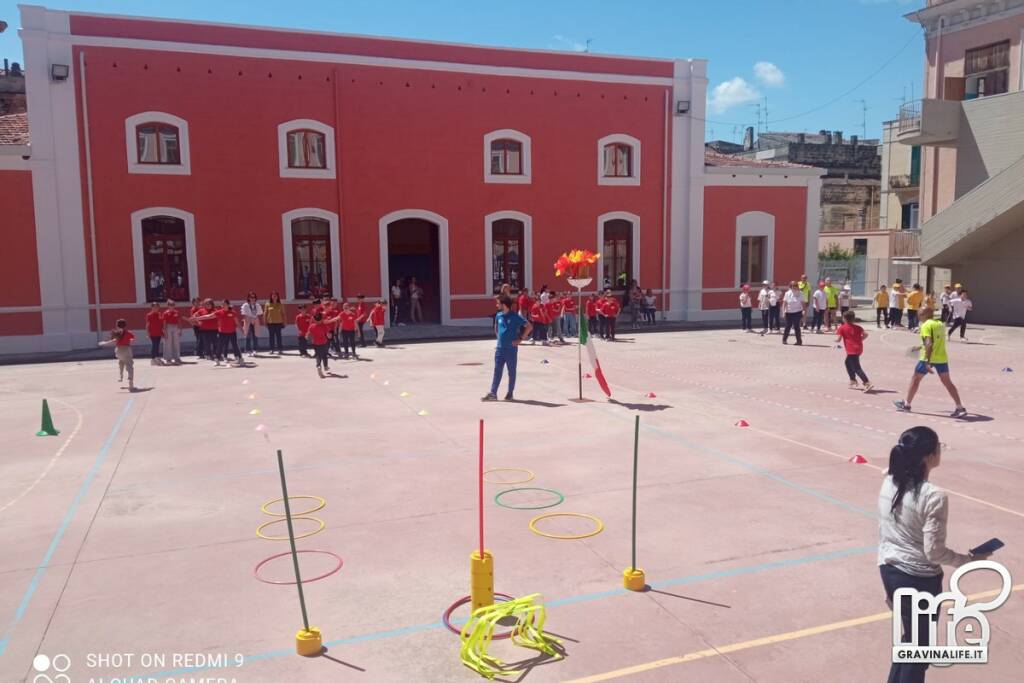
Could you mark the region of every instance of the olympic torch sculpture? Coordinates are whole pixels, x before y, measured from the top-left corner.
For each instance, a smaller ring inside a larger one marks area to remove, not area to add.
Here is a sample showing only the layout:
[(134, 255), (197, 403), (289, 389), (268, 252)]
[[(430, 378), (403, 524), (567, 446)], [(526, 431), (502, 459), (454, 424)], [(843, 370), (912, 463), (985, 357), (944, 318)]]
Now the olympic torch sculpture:
[(585, 250), (576, 249), (562, 254), (554, 265), (556, 278), (567, 274), (567, 282), (577, 289), (577, 313), (579, 321), (578, 366), (578, 398), (573, 400), (583, 403), (582, 384), (582, 351), (585, 346), (596, 378), (602, 390), (610, 398), (611, 392), (600, 366), (590, 335), (588, 321), (582, 301), (582, 289), (590, 284), (594, 279), (590, 276), (590, 267), (597, 263), (600, 254)]

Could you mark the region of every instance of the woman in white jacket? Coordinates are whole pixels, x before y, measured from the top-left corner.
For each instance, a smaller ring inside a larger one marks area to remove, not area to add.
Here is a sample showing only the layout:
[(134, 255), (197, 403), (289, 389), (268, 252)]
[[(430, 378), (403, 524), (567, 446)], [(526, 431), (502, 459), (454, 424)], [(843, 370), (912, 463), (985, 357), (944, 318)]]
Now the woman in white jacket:
[(258, 303), (256, 292), (250, 291), (248, 295), (247, 300), (241, 307), (241, 311), (243, 327), (243, 335), (245, 339), (245, 352), (251, 356), (255, 356), (258, 349), (257, 341), (260, 323), (260, 319), (264, 312), (262, 305)]

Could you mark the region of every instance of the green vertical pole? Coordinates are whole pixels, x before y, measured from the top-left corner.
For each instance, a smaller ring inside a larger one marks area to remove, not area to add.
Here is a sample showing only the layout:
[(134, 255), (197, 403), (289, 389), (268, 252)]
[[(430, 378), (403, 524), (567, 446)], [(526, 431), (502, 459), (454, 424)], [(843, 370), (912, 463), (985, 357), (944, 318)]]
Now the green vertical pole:
[(288, 495), (284, 468), (283, 463), (282, 451), (278, 449), (277, 454), (287, 526), (292, 557), (304, 627), (307, 632), (309, 631), (309, 625), (298, 561)]
[(639, 421), (639, 415), (635, 415), (634, 447), (633, 476), (632, 526), (632, 568), (636, 569), (637, 565), (636, 560), (636, 530), (637, 508), (637, 485), (638, 451)]

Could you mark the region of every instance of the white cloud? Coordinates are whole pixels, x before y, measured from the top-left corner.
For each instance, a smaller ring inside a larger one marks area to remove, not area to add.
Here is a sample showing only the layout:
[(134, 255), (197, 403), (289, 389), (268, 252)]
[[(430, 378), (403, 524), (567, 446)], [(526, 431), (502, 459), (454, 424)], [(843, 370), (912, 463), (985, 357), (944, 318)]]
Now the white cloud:
[(709, 99), (709, 108), (716, 113), (721, 113), (733, 107), (754, 103), (760, 98), (760, 93), (739, 75), (715, 86)]
[(576, 52), (586, 52), (586, 44), (557, 34), (552, 37), (555, 42), (551, 49), (569, 50)]
[(785, 81), (785, 74), (775, 64), (765, 61), (759, 61), (754, 66), (754, 72), (756, 79), (764, 85), (775, 87), (782, 86)]

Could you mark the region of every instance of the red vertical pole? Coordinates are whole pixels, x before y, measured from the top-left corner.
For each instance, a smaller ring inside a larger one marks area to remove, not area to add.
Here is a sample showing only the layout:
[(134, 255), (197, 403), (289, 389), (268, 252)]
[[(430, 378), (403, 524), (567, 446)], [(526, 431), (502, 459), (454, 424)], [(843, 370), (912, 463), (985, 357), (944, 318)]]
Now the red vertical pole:
[(479, 451), (478, 482), (479, 531), (479, 550), (481, 561), (484, 557), (484, 517), (483, 498), (484, 482), (483, 478), (484, 474), (484, 449), (483, 445), (484, 431), (484, 421), (480, 418), (479, 425)]

